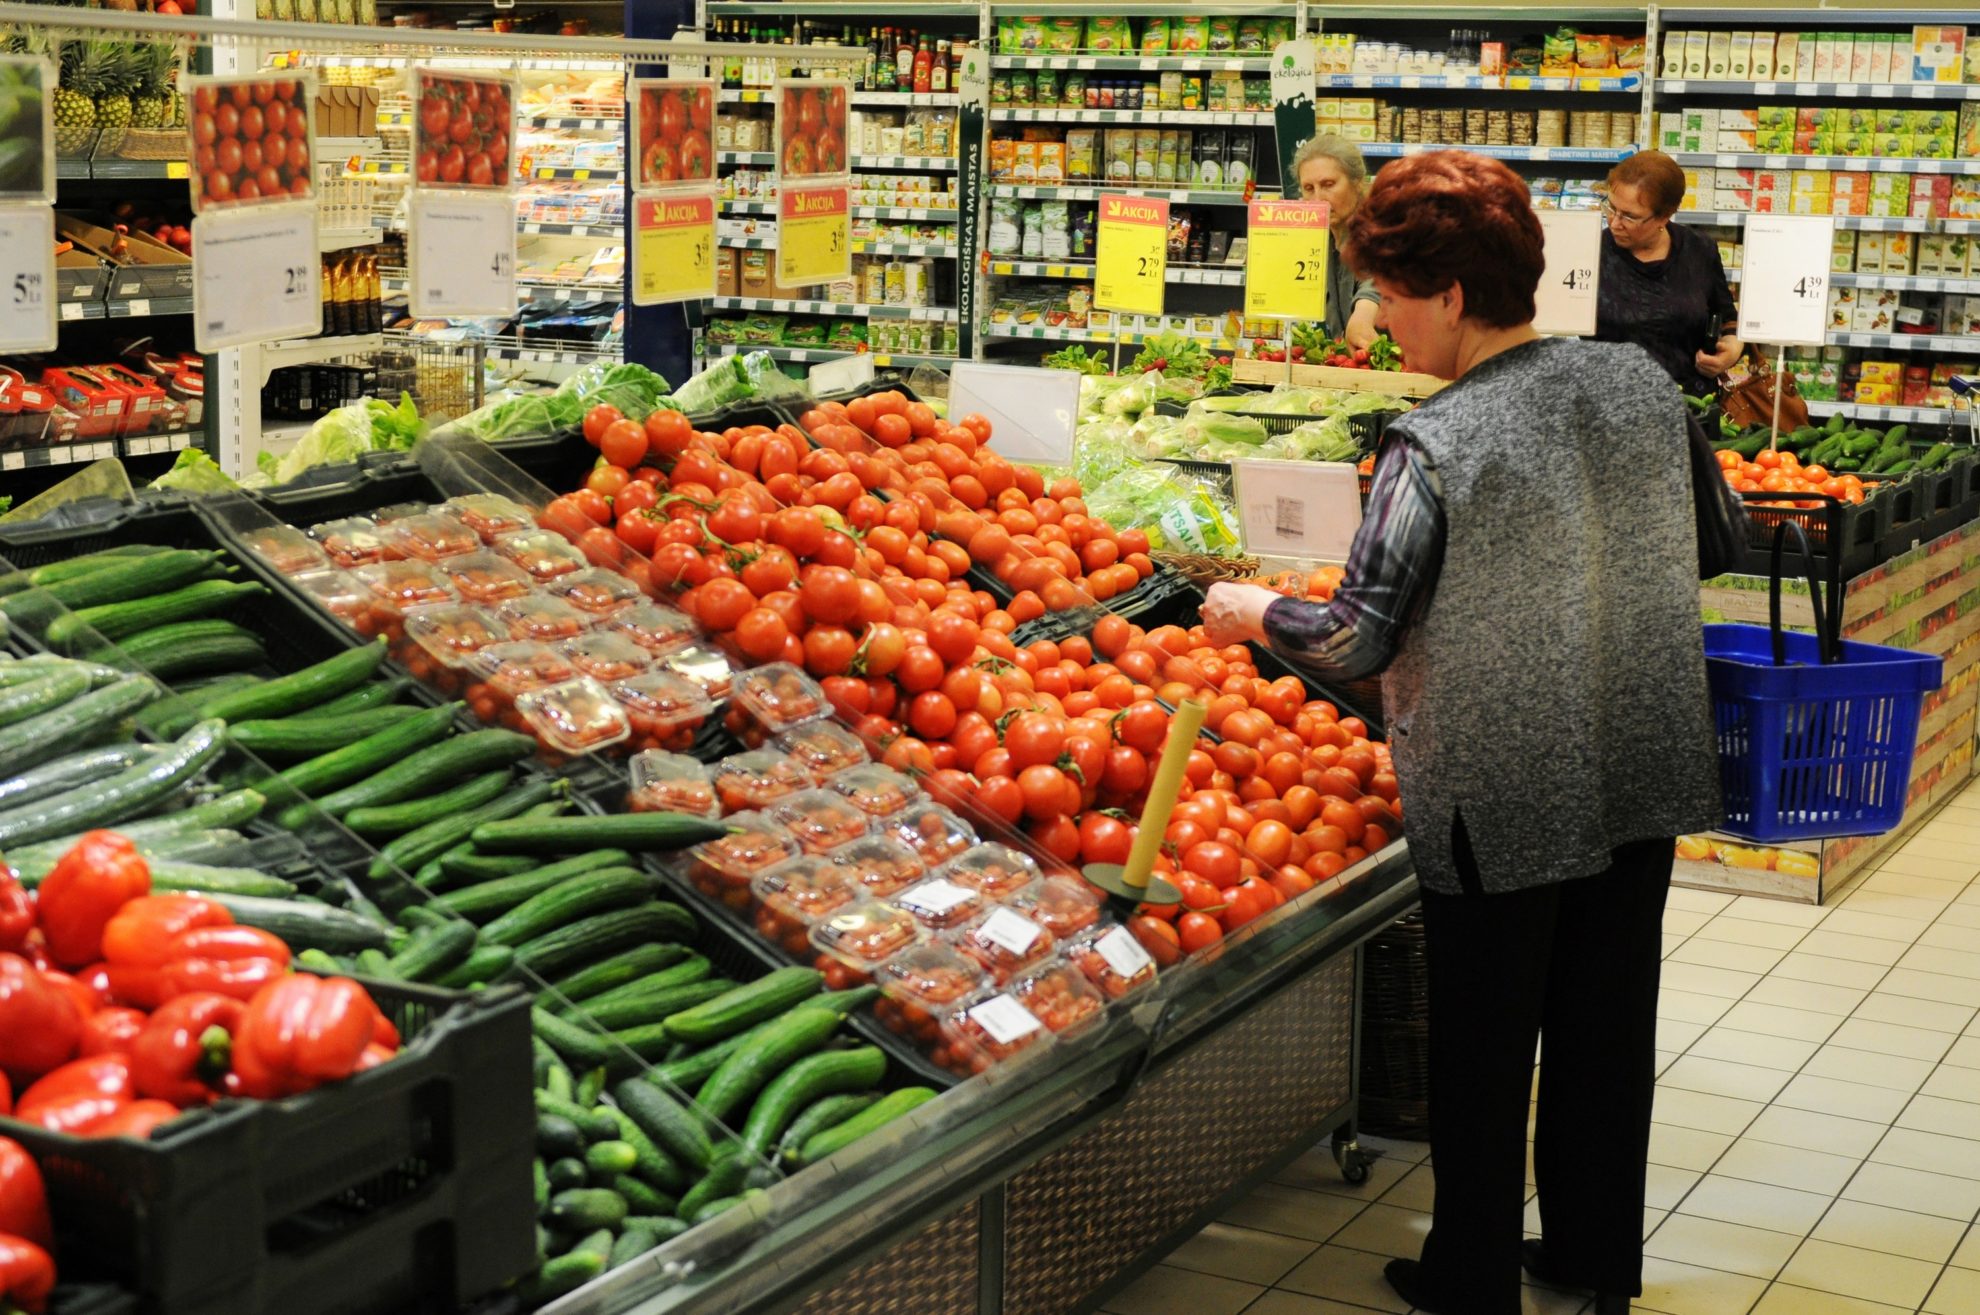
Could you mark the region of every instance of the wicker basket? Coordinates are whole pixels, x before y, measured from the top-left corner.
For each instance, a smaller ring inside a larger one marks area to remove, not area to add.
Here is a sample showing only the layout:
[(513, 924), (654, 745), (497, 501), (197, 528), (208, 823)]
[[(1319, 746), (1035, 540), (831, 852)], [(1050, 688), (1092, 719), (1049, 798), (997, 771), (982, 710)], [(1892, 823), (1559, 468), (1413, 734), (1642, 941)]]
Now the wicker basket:
[(136, 160), (181, 160), (186, 159), (187, 134), (185, 129), (134, 129), (129, 131), (117, 154), (122, 158)]
[(1427, 969), (1422, 913), (1418, 910), (1404, 917), (1368, 941), (1364, 948), (1360, 1077), (1359, 1130), (1371, 1134), (1415, 1140), (1429, 1136)]
[(1192, 553), (1154, 552), (1149, 555), (1153, 560), (1171, 567), (1197, 585), (1205, 587), (1218, 582), (1245, 580), (1255, 576), (1259, 568), (1258, 558), (1251, 556), (1226, 557)]

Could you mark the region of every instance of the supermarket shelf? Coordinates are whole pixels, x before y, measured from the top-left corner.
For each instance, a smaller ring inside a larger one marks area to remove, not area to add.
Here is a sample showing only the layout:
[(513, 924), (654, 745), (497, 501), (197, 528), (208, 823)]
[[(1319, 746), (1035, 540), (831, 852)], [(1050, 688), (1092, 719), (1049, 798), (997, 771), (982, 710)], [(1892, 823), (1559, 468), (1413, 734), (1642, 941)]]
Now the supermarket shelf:
[[(521, 280), (516, 284), (519, 298), (535, 303), (552, 302), (616, 302), (623, 298), (623, 287), (619, 284), (574, 284), (566, 282)], [(403, 277), (383, 277), (380, 282), (386, 295), (404, 293), (408, 290), (409, 280)]]
[[(1094, 277), (1096, 266), (1090, 263), (1035, 262), (1030, 261), (992, 261), (990, 271), (995, 275), (1069, 279), (1090, 279)], [(1167, 268), (1166, 277), (1168, 283), (1243, 287), (1245, 281), (1244, 268), (1236, 266), (1227, 268), (1172, 265)]]
[(530, 168), (523, 181), (563, 181), (622, 182), (625, 177), (624, 169), (607, 169), (552, 167)]
[(1909, 291), (1951, 293), (1980, 295), (1980, 278), (1838, 273), (1829, 276), (1833, 286)]
[(1234, 72), (1263, 76), (1269, 72), (1270, 59), (1188, 55), (1143, 56), (1128, 54), (1090, 55), (1067, 54), (992, 56), (992, 69), (1065, 69), (1083, 71), (1147, 71)]
[(381, 130), (406, 131), (411, 130), (413, 117), (411, 111), (393, 111), (379, 110), (375, 117), (375, 126)]
[(1863, 332), (1838, 332), (1830, 334), (1828, 341), (1833, 345), (1905, 351), (1931, 351), (1980, 355), (1980, 335), (1950, 335), (1898, 334)]
[(735, 297), (714, 297), (708, 303), (711, 309), (754, 311), (884, 319), (914, 319), (949, 322), (957, 322), (957, 309), (930, 306), (920, 307), (800, 300)]
[[(1035, 326), (992, 325), (984, 335), (987, 339), (1033, 341), (1137, 345), (1150, 336), (1139, 332), (1085, 329), (1071, 329)], [(1244, 344), (1244, 339), (1202, 337), (1195, 334), (1180, 334), (1215, 350), (1234, 351)]]
[(857, 254), (922, 258), (956, 258), (959, 252), (955, 244), (927, 243), (870, 242), (855, 241), (852, 245), (853, 254)]
[(775, 164), (776, 158), (774, 152), (717, 151), (716, 156), (718, 164), (757, 166), (769, 166)]
[(1659, 79), (1656, 85), (1659, 94), (1752, 95), (1795, 98), (1859, 98), (1911, 100), (1926, 99), (1960, 100), (1980, 99), (1980, 84), (1939, 84), (1773, 81)]
[[(1922, 218), (1849, 216), (1835, 216), (1836, 226), (1841, 229), (1852, 229), (1862, 231), (1924, 233), (1938, 231), (1962, 231), (1950, 226), (1961, 221), (1938, 221)], [(1680, 211), (1674, 217), (1678, 221), (1699, 226), (1743, 227), (1751, 212), (1726, 212)], [(1938, 226), (1941, 222), (1949, 225), (1942, 230)]]
[(63, 165), (87, 164), (87, 174), (75, 174), (58, 171), (58, 177), (87, 177), (99, 180), (150, 180), (165, 179), (184, 180), (190, 176), (187, 161), (134, 160), (117, 158), (102, 158), (88, 161), (62, 161)]
[(1500, 76), (1412, 74), (1327, 74), (1315, 79), (1319, 89), (1477, 91), (1528, 93), (1545, 92), (1612, 93), (1634, 93), (1641, 91), (1642, 79), (1637, 76), (1615, 77), (1546, 77), (1527, 75)]
[(512, 342), (488, 343), (485, 349), (486, 359), (535, 364), (570, 365), (584, 365), (602, 359), (619, 359), (622, 354), (618, 346), (588, 349), (576, 348), (548, 348), (528, 347)]
[(64, 302), (60, 304), (58, 314), (61, 321), (127, 318), (192, 314), (194, 308), (192, 296), (81, 302)]
[(1603, 148), (1543, 146), (1494, 146), (1486, 145), (1376, 142), (1360, 144), (1361, 154), (1371, 158), (1395, 158), (1442, 150), (1462, 150), (1505, 161), (1524, 162), (1555, 162), (1610, 163), (1618, 162), (1635, 153), (1635, 147)]
[(1947, 408), (1867, 405), (1851, 402), (1822, 401), (1811, 400), (1806, 403), (1811, 417), (1825, 417), (1840, 413), (1860, 420), (1912, 424), (1953, 424), (1971, 414)]
[(323, 66), (363, 68), (395, 68), (416, 63), (468, 70), (568, 71), (609, 73), (623, 69), (623, 61), (614, 59), (570, 58), (516, 58), (492, 50), (473, 55), (457, 54), (410, 53), (387, 55), (359, 55), (344, 53), (327, 53), (310, 56), (314, 63)]
[(357, 137), (318, 137), (316, 144), (316, 159), (329, 160), (340, 157), (373, 155), (382, 152), (385, 148), (382, 139), (376, 136), (361, 136)]
[(533, 222), (521, 222), (518, 231), (524, 235), (537, 235), (591, 237), (620, 241), (623, 237), (623, 227), (619, 225), (598, 225)]
[(1682, 152), (1671, 156), (1682, 167), (1754, 168), (1963, 175), (1980, 175), (1980, 159), (1927, 159), (1904, 157), (1867, 157), (1832, 155), (1769, 154), (1746, 152)]
[(174, 454), (179, 451), (202, 446), (204, 435), (200, 430), (133, 436), (128, 436), (122, 440), (123, 454), (131, 457)]
[(777, 250), (777, 242), (772, 238), (751, 237), (749, 238), (719, 238), (717, 245), (721, 247), (750, 250)]
[[(795, 348), (749, 344), (718, 344), (711, 348), (716, 356), (730, 356), (762, 352), (775, 359), (797, 363), (822, 362), (865, 353), (843, 350), (819, 348)], [(871, 353), (876, 368), (927, 366), (942, 369), (949, 368), (957, 362), (957, 357), (911, 355), (892, 353)]]
[(989, 112), (991, 122), (1091, 123), (1112, 124), (1247, 126), (1273, 127), (1274, 119), (1271, 110), (1256, 111), (1073, 109), (1024, 108), (1020, 109), (994, 109)]
[(117, 442), (108, 439), (41, 447), (33, 447), (0, 452), (0, 473), (25, 469), (84, 464), (121, 455)]
[(863, 91), (855, 90), (850, 97), (851, 106), (857, 107), (916, 108), (957, 106), (960, 102), (959, 92), (939, 92)]
[(725, 200), (718, 203), (718, 212), (725, 214), (748, 215), (774, 215), (778, 211), (775, 201), (759, 201)]
[(351, 158), (346, 164), (344, 177), (366, 176), (385, 177), (410, 177), (411, 168), (409, 162), (401, 161)]
[(518, 127), (520, 132), (536, 130), (607, 131), (617, 131), (628, 123), (624, 117), (601, 118), (546, 117), (520, 120)]
[(382, 240), (382, 230), (375, 228), (354, 229), (319, 229), (319, 250), (325, 253), (376, 244)]
[[(886, 206), (856, 206), (851, 207), (851, 216), (858, 217), (919, 222), (955, 222), (959, 219), (958, 210)], [(717, 207), (722, 214), (772, 216), (777, 215), (777, 203), (773, 200), (760, 201), (722, 201)]]
[(264, 375), (275, 369), (329, 360), (347, 355), (382, 349), (386, 342), (382, 334), (287, 340), (262, 344), (260, 350), (260, 364)]
[(895, 155), (852, 155), (851, 167), (856, 170), (866, 169), (909, 170), (932, 172), (958, 172), (959, 163), (952, 157)]
[(1247, 205), (1248, 199), (1243, 191), (1169, 189), (1126, 186), (1041, 186), (994, 184), (991, 189), (992, 196), (1025, 199), (1092, 201), (1105, 194), (1124, 194), (1165, 198), (1173, 202), (1196, 205)]

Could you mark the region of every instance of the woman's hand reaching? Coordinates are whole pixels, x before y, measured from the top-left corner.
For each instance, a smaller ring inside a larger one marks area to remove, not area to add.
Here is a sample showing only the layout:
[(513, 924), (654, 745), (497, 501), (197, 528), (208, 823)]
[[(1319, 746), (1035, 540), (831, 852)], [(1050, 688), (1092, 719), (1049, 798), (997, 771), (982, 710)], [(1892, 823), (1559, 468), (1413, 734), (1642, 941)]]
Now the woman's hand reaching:
[(1249, 641), (1264, 641), (1264, 621), (1266, 609), (1282, 595), (1261, 586), (1225, 582), (1213, 585), (1208, 591), (1201, 609), (1202, 621), (1211, 644), (1220, 646)]

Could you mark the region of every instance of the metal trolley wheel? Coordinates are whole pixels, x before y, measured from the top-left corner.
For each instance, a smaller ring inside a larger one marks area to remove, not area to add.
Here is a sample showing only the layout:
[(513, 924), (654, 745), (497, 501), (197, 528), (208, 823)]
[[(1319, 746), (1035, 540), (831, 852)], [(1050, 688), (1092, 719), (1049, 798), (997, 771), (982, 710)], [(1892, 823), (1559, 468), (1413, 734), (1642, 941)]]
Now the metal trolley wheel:
[(1374, 1157), (1361, 1149), (1354, 1134), (1346, 1129), (1336, 1130), (1332, 1140), (1332, 1153), (1346, 1183), (1357, 1186), (1364, 1184), (1369, 1180)]

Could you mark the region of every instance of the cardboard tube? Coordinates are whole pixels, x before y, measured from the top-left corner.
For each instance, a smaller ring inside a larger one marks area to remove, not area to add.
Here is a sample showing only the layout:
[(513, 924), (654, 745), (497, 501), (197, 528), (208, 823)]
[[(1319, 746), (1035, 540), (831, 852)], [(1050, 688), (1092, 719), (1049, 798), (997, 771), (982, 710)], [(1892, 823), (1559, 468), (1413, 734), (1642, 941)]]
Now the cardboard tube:
[(1166, 744), (1147, 797), (1133, 846), (1122, 876), (1123, 884), (1135, 890), (1145, 889), (1173, 811), (1184, 776), (1188, 755), (1195, 747), (1197, 736), (1207, 713), (1207, 707), (1202, 701), (1192, 699), (1183, 701), (1173, 716)]

